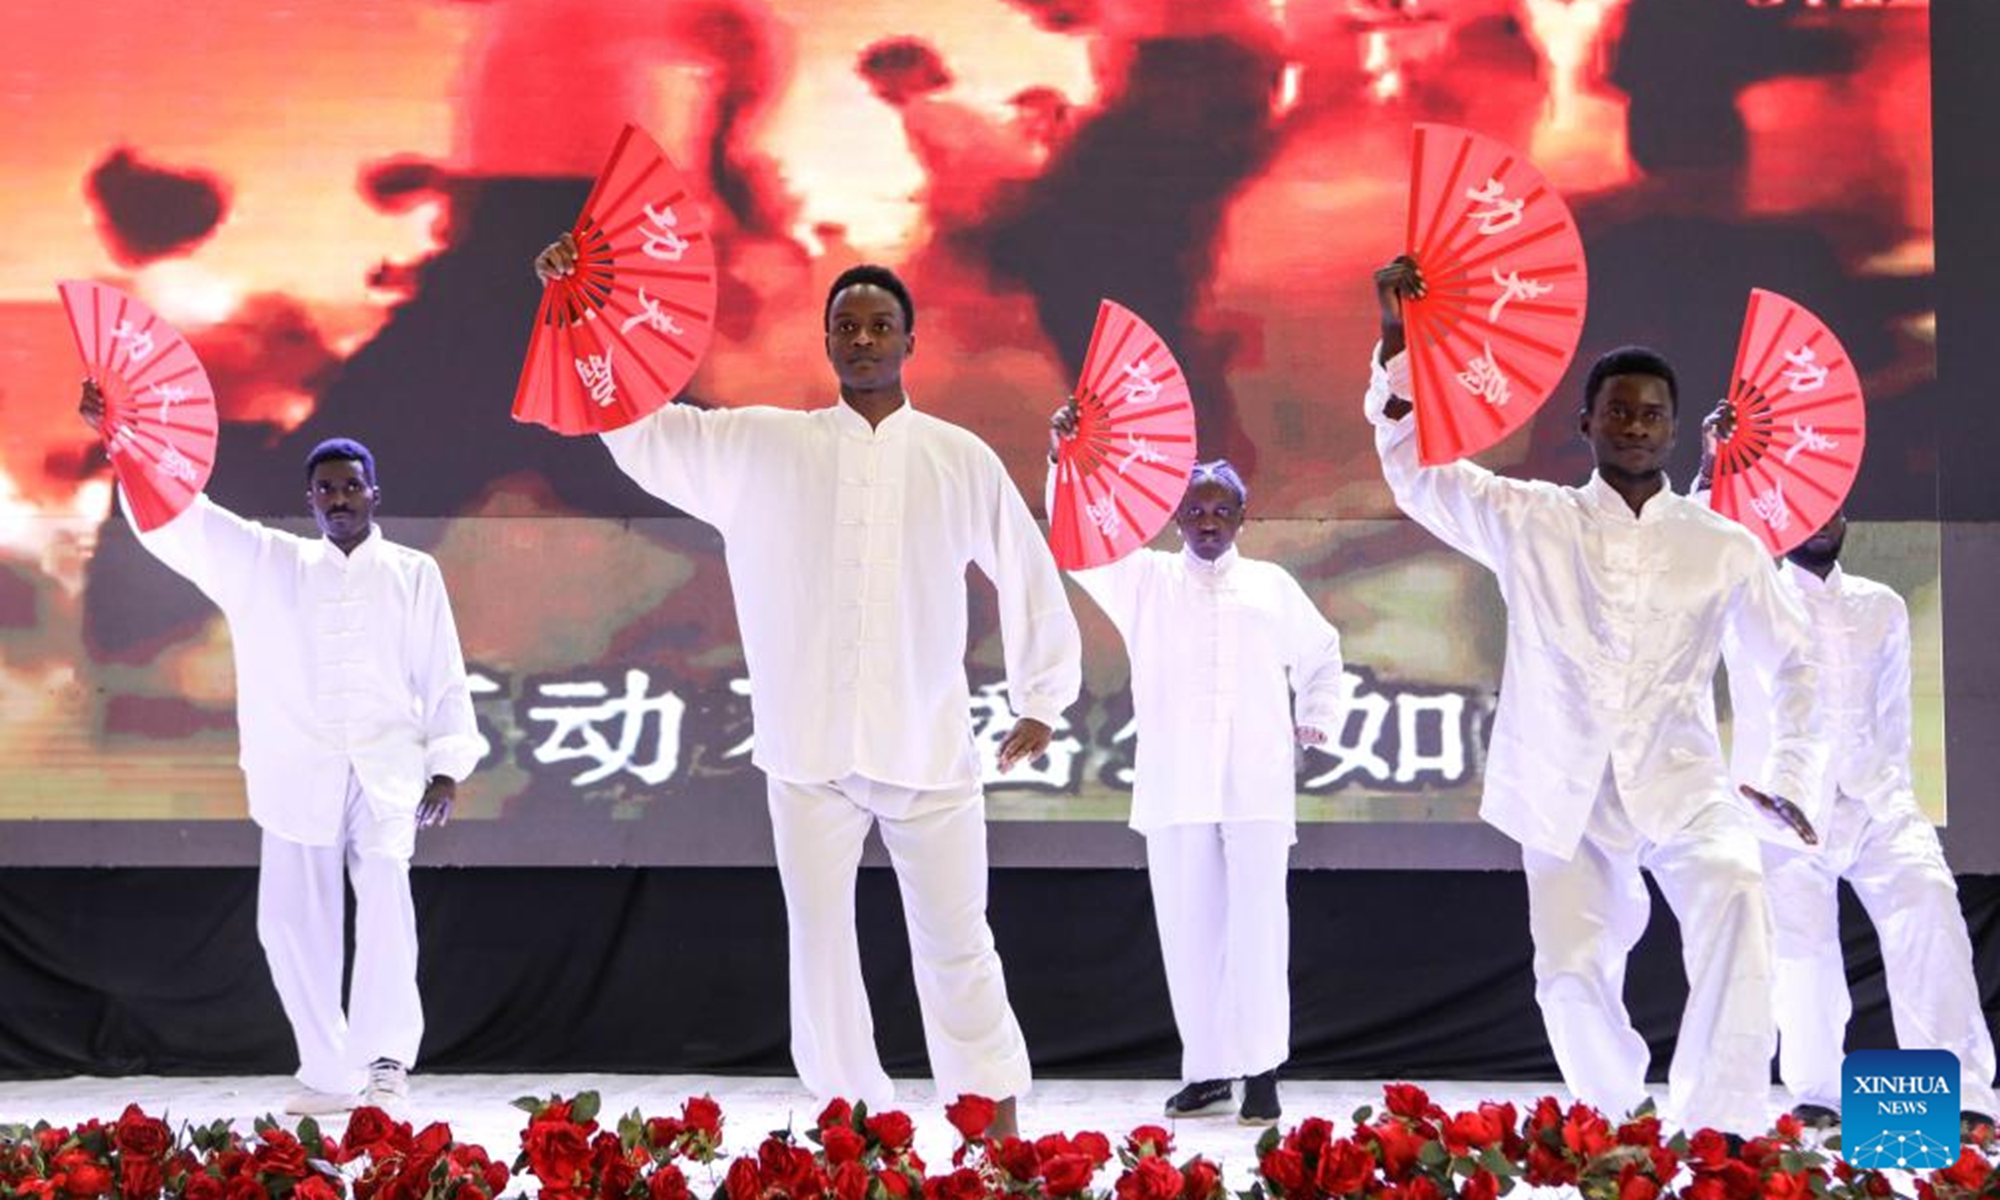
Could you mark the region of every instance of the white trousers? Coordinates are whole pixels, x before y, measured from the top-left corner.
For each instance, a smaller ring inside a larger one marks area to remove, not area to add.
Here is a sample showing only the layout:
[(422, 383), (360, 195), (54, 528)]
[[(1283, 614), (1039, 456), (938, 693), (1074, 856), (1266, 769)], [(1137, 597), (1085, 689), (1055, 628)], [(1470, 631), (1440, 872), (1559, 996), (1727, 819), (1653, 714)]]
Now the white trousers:
[(1281, 821), (1165, 825), (1146, 834), (1148, 870), (1171, 1003), (1183, 1050), (1182, 1077), (1187, 1082), (1248, 1077), (1278, 1068), (1289, 1055), (1290, 1016), (1288, 962), (1290, 939), (1286, 875), (1293, 830)]
[(1653, 844), (1633, 829), (1608, 774), (1583, 840), (1570, 860), (1524, 849), (1537, 994), (1552, 1047), (1567, 1086), (1576, 1097), (1616, 1117), (1644, 1101), (1648, 1046), (1633, 1027), (1623, 997), (1626, 959), (1648, 924), (1651, 902), (1640, 869), (1651, 871), (1679, 922), (1689, 994), (1671, 1064), (1665, 1117), (1689, 1130), (1707, 1127), (1754, 1136), (1769, 1127), (1769, 1064), (1776, 1045), (1771, 996), (1771, 920), (1751, 816), (1724, 798), (1701, 809), (1685, 828), (1664, 842)]
[(1775, 926), (1776, 1006), (1781, 1075), (1796, 1102), (1841, 1108), (1844, 1033), (1852, 1008), (1839, 938), (1837, 883), (1845, 877), (1870, 915), (1878, 934), (1898, 1044), (1908, 1049), (1948, 1049), (1960, 1059), (1962, 1108), (1996, 1116), (1994, 1048), (1973, 970), (1972, 951), (1955, 884), (1933, 827), (1917, 809), (1875, 819), (1862, 802), (1843, 796), (1836, 802), (1822, 851), (1814, 856), (1767, 845), (1764, 858)]
[[(339, 843), (330, 847), (305, 845), (263, 833), (257, 915), (259, 939), (296, 1043), (300, 1062), (296, 1077), (307, 1087), (330, 1093), (355, 1093), (365, 1084), (368, 1063), (383, 1057), (413, 1066), (424, 1025), (417, 983), (417, 933), (408, 873), (414, 814), (377, 818), (358, 782), (350, 776)], [(349, 1002), (343, 1012), (342, 987), (345, 947), (345, 874), (356, 896), (355, 953)]]
[(864, 840), (871, 825), (878, 825), (899, 883), (928, 1052), (939, 1095), (947, 1101), (967, 1092), (997, 1099), (1025, 1094), (1032, 1078), (1025, 1042), (1007, 997), (1002, 967), (986, 917), (988, 870), (983, 794), (977, 782), (949, 791), (914, 791), (851, 776), (825, 785), (767, 779), (776, 855), (787, 911), (792, 1054), (801, 1080), (819, 1099), (841, 1097), (879, 1108), (893, 1100), (893, 1086), (880, 1061), (861, 969), (855, 914), (855, 886)]

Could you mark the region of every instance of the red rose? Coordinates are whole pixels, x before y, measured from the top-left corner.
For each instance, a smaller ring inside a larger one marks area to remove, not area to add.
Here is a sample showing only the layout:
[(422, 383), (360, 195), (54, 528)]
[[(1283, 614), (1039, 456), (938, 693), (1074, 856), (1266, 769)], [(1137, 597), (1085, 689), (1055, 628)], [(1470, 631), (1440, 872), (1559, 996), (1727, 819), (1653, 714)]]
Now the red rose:
[(59, 1155), (54, 1165), (63, 1176), (63, 1192), (72, 1197), (99, 1197), (107, 1195), (112, 1190), (114, 1179), (110, 1170), (92, 1159), (84, 1152), (77, 1150)]
[(1118, 1200), (1177, 1200), (1184, 1186), (1181, 1174), (1167, 1159), (1148, 1154), (1118, 1179), (1113, 1190)]
[(1702, 1177), (1697, 1179), (1680, 1193), (1684, 1200), (1725, 1200), (1726, 1194), (1722, 1184), (1715, 1177)]
[(1423, 1120), (1435, 1111), (1426, 1092), (1418, 1086), (1407, 1084), (1389, 1084), (1384, 1089), (1386, 1107), (1392, 1114), (1412, 1120)]
[(647, 1179), (648, 1200), (690, 1200), (690, 1191), (687, 1179), (679, 1168), (669, 1163), (657, 1167)]
[(303, 1146), (294, 1135), (281, 1129), (269, 1129), (261, 1135), (261, 1142), (253, 1156), (258, 1173), (296, 1179), (304, 1175), (307, 1165), (307, 1157)]
[[(625, 1197), (638, 1181), (638, 1170), (626, 1156), (620, 1154), (607, 1157), (599, 1163), (599, 1195), (608, 1199)], [(613, 1145), (617, 1146), (617, 1139), (613, 1137)]]
[(1328, 1196), (1339, 1196), (1359, 1193), (1374, 1176), (1376, 1164), (1372, 1155), (1349, 1139), (1340, 1139), (1331, 1144), (1320, 1156), (1314, 1182)]
[(184, 1189), (183, 1196), (184, 1200), (222, 1200), (225, 1191), (223, 1182), (205, 1171), (199, 1171), (190, 1175)]
[(1717, 1130), (1705, 1128), (1696, 1132), (1689, 1143), (1688, 1156), (1690, 1163), (1697, 1172), (1719, 1171), (1732, 1157), (1726, 1136)]
[(840, 1165), (830, 1180), (830, 1191), (837, 1200), (866, 1200), (870, 1185), (870, 1173), (857, 1161), (847, 1161)]
[(1383, 1173), (1390, 1181), (1404, 1184), (1416, 1171), (1419, 1154), (1426, 1140), (1399, 1122), (1386, 1120), (1372, 1126), (1365, 1126), (1356, 1132), (1359, 1137), (1373, 1137), (1380, 1153)]
[(165, 1122), (145, 1115), (135, 1103), (127, 1107), (114, 1128), (113, 1141), (122, 1155), (136, 1156), (157, 1161), (164, 1159), (172, 1146), (172, 1134)]
[(65, 1128), (52, 1128), (36, 1131), (34, 1135), (38, 1149), (44, 1156), (54, 1154), (69, 1138), (69, 1130)]
[(645, 1140), (650, 1148), (661, 1150), (673, 1150), (683, 1132), (682, 1122), (673, 1118), (650, 1118), (645, 1123)]
[(1585, 1157), (1594, 1157), (1608, 1150), (1615, 1144), (1607, 1120), (1593, 1108), (1578, 1102), (1573, 1105), (1562, 1125), (1563, 1142), (1572, 1153)]
[(763, 1190), (756, 1162), (749, 1158), (740, 1157), (732, 1162), (725, 1179), (724, 1189), (729, 1200), (759, 1200)]
[(294, 1188), (291, 1193), (292, 1200), (340, 1200), (340, 1191), (331, 1184), (324, 1176), (314, 1173), (301, 1180)]
[(1462, 1200), (1498, 1200), (1498, 1181), (1492, 1173), (1482, 1168), (1478, 1170), (1460, 1186), (1459, 1193)]
[(1441, 1194), (1435, 1182), (1427, 1176), (1418, 1176), (1401, 1187), (1403, 1200), (1441, 1200)]
[(1808, 1178), (1804, 1172), (1785, 1172), (1781, 1171), (1772, 1175), (1763, 1185), (1763, 1195), (1769, 1200), (1804, 1200), (1812, 1194)]
[(1886, 1200), (1894, 1195), (1893, 1188), (1885, 1175), (1878, 1171), (1869, 1171), (1864, 1178), (1864, 1184), (1867, 1194), (1880, 1200)]
[(1041, 1168), (1041, 1155), (1036, 1146), (1017, 1137), (1009, 1137), (1000, 1141), (992, 1150), (992, 1159), (1013, 1181), (1025, 1183), (1036, 1178)]
[(821, 1131), (835, 1125), (847, 1126), (852, 1124), (853, 1110), (848, 1101), (835, 1097), (822, 1111), (817, 1119), (815, 1128)]
[(1332, 1139), (1332, 1125), (1325, 1118), (1307, 1117), (1297, 1128), (1287, 1142), (1307, 1157), (1317, 1157)]
[(401, 1150), (407, 1147), (406, 1127), (401, 1126), (379, 1107), (365, 1106), (352, 1111), (341, 1144), (343, 1152), (349, 1159), (364, 1151), (380, 1155), (379, 1147)]
[(1650, 1147), (1660, 1145), (1662, 1127), (1659, 1118), (1650, 1116), (1634, 1118), (1619, 1126), (1616, 1133), (1616, 1141), (1621, 1145)]
[(417, 1156), (435, 1158), (452, 1145), (454, 1139), (449, 1124), (442, 1122), (433, 1122), (416, 1135), (411, 1143), (411, 1152)]
[(1947, 1183), (1975, 1192), (1981, 1189), (1990, 1170), (1988, 1162), (1976, 1148), (1968, 1145), (1963, 1147), (1960, 1156), (1952, 1166), (1932, 1173), (1932, 1181)]
[(1575, 1184), (1578, 1178), (1576, 1164), (1556, 1151), (1538, 1142), (1529, 1147), (1524, 1172), (1524, 1179), (1532, 1185), (1540, 1187), (1566, 1186)]
[(226, 1181), (224, 1195), (226, 1200), (271, 1200), (269, 1190), (252, 1174), (239, 1174), (231, 1177)]
[(875, 1176), (876, 1181), (880, 1183), (890, 1200), (911, 1200), (914, 1191), (909, 1174), (900, 1169), (891, 1168), (878, 1172)]
[(983, 1200), (986, 1195), (985, 1185), (977, 1172), (969, 1168), (960, 1168), (948, 1175), (925, 1180), (924, 1186), (925, 1200)]
[(867, 1117), (864, 1123), (867, 1133), (879, 1142), (885, 1154), (895, 1155), (911, 1146), (914, 1135), (913, 1123), (905, 1112), (891, 1110)]
[(996, 1118), (997, 1106), (994, 1101), (980, 1096), (963, 1095), (946, 1107), (946, 1117), (966, 1142), (976, 1141), (983, 1137)]
[(1681, 1163), (1680, 1157), (1672, 1150), (1665, 1147), (1654, 1147), (1647, 1150), (1653, 1169), (1653, 1174), (1656, 1179), (1670, 1181), (1678, 1175)]
[(1760, 1173), (1746, 1163), (1734, 1160), (1727, 1163), (1715, 1176), (1722, 1185), (1726, 1196), (1731, 1200), (1758, 1200), (1763, 1191), (1763, 1182)]
[(1214, 1164), (1203, 1158), (1197, 1157), (1185, 1165), (1182, 1171), (1184, 1186), (1182, 1196), (1184, 1200), (1213, 1200), (1223, 1194), (1221, 1172)]
[(1093, 1131), (1085, 1131), (1074, 1134), (1070, 1140), (1075, 1151), (1088, 1157), (1096, 1166), (1101, 1167), (1112, 1159), (1112, 1150), (1108, 1139), (1104, 1134)]
[(858, 1161), (867, 1149), (866, 1139), (847, 1125), (837, 1124), (822, 1129), (822, 1148), (828, 1164), (832, 1166)]
[(1304, 1160), (1298, 1151), (1283, 1147), (1279, 1147), (1264, 1155), (1259, 1164), (1260, 1171), (1267, 1182), (1286, 1194), (1299, 1194), (1303, 1189), (1306, 1181)]
[(544, 1186), (569, 1185), (589, 1162), (590, 1150), (584, 1131), (567, 1120), (551, 1121), (537, 1119), (532, 1121), (522, 1135), (523, 1147), (531, 1170)]
[(1092, 1181), (1100, 1165), (1085, 1154), (1071, 1151), (1044, 1157), (1041, 1162), (1040, 1169), (1046, 1192), (1053, 1197), (1073, 1196), (1084, 1191)]
[(705, 1095), (688, 1099), (684, 1104), (681, 1121), (687, 1131), (707, 1138), (711, 1145), (719, 1143), (722, 1135), (723, 1117), (719, 1104), (711, 1097)]
[(1166, 1156), (1172, 1152), (1172, 1137), (1163, 1127), (1149, 1125), (1135, 1128), (1128, 1137), (1126, 1148), (1127, 1153), (1135, 1157), (1150, 1155)]
[(1654, 1180), (1643, 1174), (1629, 1170), (1619, 1185), (1618, 1200), (1656, 1200), (1660, 1192), (1660, 1187)]
[(164, 1183), (162, 1166), (159, 1162), (151, 1159), (135, 1157), (122, 1158), (120, 1166), (119, 1193), (123, 1200), (154, 1200), (161, 1195)]

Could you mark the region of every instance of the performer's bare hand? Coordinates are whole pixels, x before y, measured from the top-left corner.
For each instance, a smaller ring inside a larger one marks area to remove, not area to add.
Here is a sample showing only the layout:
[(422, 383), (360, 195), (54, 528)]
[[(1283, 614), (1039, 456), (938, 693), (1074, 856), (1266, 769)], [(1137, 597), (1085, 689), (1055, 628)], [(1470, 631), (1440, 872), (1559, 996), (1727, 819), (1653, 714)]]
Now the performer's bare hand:
[(80, 416), (93, 432), (101, 433), (105, 409), (104, 397), (96, 381), (86, 378), (82, 384), (78, 410)]
[(1795, 804), (1785, 798), (1764, 793), (1747, 785), (1741, 785), (1739, 789), (1742, 795), (1786, 824), (1808, 845), (1819, 845), (1819, 838), (1808, 818)]
[(1328, 739), (1326, 733), (1315, 727), (1301, 725), (1295, 727), (1295, 739), (1300, 746), (1315, 747), (1326, 745)]
[(456, 798), (456, 781), (446, 776), (438, 776), (431, 780), (419, 805), (417, 813), (417, 828), (443, 827), (448, 821)]
[(1006, 773), (1019, 763), (1040, 757), (1047, 749), (1052, 739), (1051, 726), (1037, 720), (1025, 717), (1018, 720), (1000, 748), (998, 764), (1001, 772)]
[(1732, 405), (1726, 400), (1722, 400), (1702, 422), (1702, 446), (1700, 464), (1698, 470), (1698, 483), (1703, 488), (1711, 487), (1713, 480), (1713, 473), (1717, 450), (1721, 441), (1727, 440), (1733, 435), (1736, 416)]
[[(1386, 364), (1406, 348), (1403, 308), (1407, 300), (1424, 298), (1426, 286), (1416, 262), (1407, 255), (1400, 255), (1374, 273), (1380, 320), (1380, 362)], [(1385, 407), (1385, 415), (1398, 421), (1412, 409), (1408, 397), (1393, 396)]]
[(1073, 396), (1066, 403), (1055, 410), (1050, 419), (1050, 445), (1049, 454), (1052, 462), (1056, 459), (1062, 443), (1074, 438), (1077, 432), (1078, 412)]
[(538, 279), (545, 284), (567, 276), (573, 273), (578, 256), (578, 248), (573, 235), (565, 231), (558, 240), (539, 253), (534, 260), (533, 268)]

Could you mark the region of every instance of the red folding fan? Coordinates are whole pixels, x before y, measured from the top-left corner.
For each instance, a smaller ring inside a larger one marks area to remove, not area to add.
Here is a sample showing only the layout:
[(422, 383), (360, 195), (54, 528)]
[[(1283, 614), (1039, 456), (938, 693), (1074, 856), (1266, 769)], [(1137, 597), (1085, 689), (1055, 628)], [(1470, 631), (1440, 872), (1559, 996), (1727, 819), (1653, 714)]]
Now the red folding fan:
[(1834, 333), (1809, 310), (1780, 294), (1753, 288), (1741, 334), (1728, 398), (1735, 415), (1731, 436), (1717, 444), (1710, 504), (1716, 511), (1737, 520), (1759, 536), (1774, 556), (1786, 553), (1813, 535), (1845, 500), (1858, 473), (1865, 441), (1865, 407), (1858, 372)]
[(1406, 246), (1425, 278), (1426, 297), (1405, 301), (1404, 320), (1411, 366), (1421, 462), (1431, 466), (1453, 461), (1489, 448), (1526, 423), (1562, 379), (1578, 343), (1586, 312), (1587, 286), (1583, 246), (1574, 219), (1558, 194), (1525, 158), (1500, 142), (1455, 126), (1420, 123), (1414, 127)]
[(1164, 341), (1133, 312), (1109, 300), (1102, 300), (1074, 400), (1077, 412), (1077, 433), (1059, 446), (1050, 536), (1054, 557), (1061, 568), (1074, 570), (1106, 565), (1143, 546), (1161, 529), (1181, 502), (1196, 452), (1195, 418), (1187, 380)]
[(513, 406), (514, 418), (570, 435), (600, 433), (623, 426), (671, 402), (695, 373), (712, 340), (717, 299), (715, 252), (703, 206), (693, 199), (687, 182), (648, 135), (627, 124), (571, 233), (579, 250), (574, 272), (546, 285)]
[(158, 528), (186, 509), (204, 487), (212, 471), (217, 443), (218, 415), (213, 389), (203, 367), (184, 338), (140, 301), (104, 284), (68, 280), (57, 285), (86, 374), (98, 383), (106, 404), (100, 432), (128, 507), (142, 532)]

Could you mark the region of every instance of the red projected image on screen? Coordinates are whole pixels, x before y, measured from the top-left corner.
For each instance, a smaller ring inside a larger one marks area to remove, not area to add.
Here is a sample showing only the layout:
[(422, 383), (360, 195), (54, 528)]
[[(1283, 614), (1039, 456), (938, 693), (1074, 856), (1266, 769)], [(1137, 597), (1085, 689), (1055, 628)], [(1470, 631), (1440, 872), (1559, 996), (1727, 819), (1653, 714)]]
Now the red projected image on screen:
[[(857, 260), (892, 265), (917, 298), (911, 400), (987, 440), (1038, 505), (1049, 413), (1078, 378), (1100, 297), (1127, 304), (1171, 347), (1190, 387), (1199, 457), (1234, 461), (1254, 495), (1244, 550), (1286, 565), (1344, 634), (1355, 681), (1346, 729), (1300, 762), (1301, 816), (1322, 820), (1473, 820), (1499, 664), (1501, 608), (1483, 574), (1395, 516), (1359, 406), (1375, 324), (1368, 272), (1403, 247), (1413, 124), (1450, 123), (1520, 150), (1572, 209), (1589, 264), (1589, 304), (1577, 358), (1536, 420), (1480, 456), (1500, 471), (1576, 483), (1589, 467), (1571, 418), (1589, 359), (1627, 341), (1665, 350), (1697, 407), (1725, 390), (1744, 294), (1758, 286), (1800, 299), (1839, 331), (1868, 388), (1869, 454), (1856, 494), (1899, 522), (1858, 526), (1850, 550), (1909, 598), (1918, 639), (1918, 791), (1941, 814), (1942, 719), (1934, 523), (1935, 445), (1927, 9), (1627, 0), (977, 0), (920, 7), (776, 0), (200, 0), (163, 22), (152, 7), (112, 0), (83, 14), (35, 5), (7, 16), (9, 250), (0, 259), (0, 773), (0, 821), (55, 817), (206, 821), (242, 817), (227, 632), (213, 606), (150, 559), (111, 513), (109, 464), (74, 415), (78, 371), (53, 281), (90, 278), (131, 293), (184, 333), (209, 373), (221, 426), (209, 495), (248, 517), (305, 522), (298, 477), (307, 449), (334, 434), (366, 441), (381, 462), (385, 530), (436, 555), (450, 584), (492, 754), (463, 793), (466, 827), (584, 860), (701, 854), (686, 834), (756, 802), (747, 685), (719, 537), (631, 486), (593, 438), (561, 438), (508, 417), (540, 294), (529, 261), (576, 220), (609, 148), (629, 121), (661, 144), (711, 223), (717, 293), (711, 342), (679, 404), (818, 407), (834, 399), (820, 343), (826, 285)], [(1084, 605), (1086, 692), (1044, 758), (991, 783), (995, 818), (1122, 820), (1129, 804), (1133, 741), (1126, 658), (1112, 629)], [(987, 756), (1010, 725), (996, 619), (979, 585), (969, 655), (974, 727)]]

